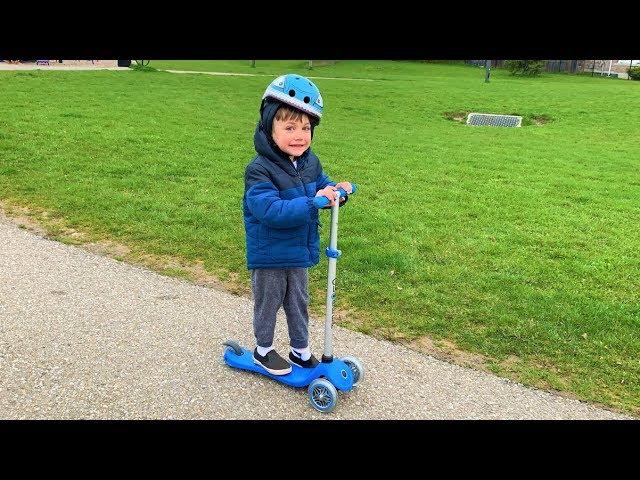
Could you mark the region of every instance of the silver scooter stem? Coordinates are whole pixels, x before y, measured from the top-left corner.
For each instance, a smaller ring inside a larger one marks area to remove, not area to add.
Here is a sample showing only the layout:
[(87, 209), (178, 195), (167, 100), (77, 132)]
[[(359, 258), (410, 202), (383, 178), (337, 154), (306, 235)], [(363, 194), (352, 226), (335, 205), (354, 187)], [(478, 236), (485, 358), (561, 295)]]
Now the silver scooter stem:
[[(324, 352), (324, 357), (328, 358), (332, 358), (332, 323), (333, 305), (335, 298), (335, 284), (337, 264), (337, 258), (328, 256), (328, 277), (326, 303), (325, 334)], [(330, 234), (329, 249), (333, 251), (337, 251), (337, 235), (339, 207), (340, 193), (336, 191), (336, 204), (331, 207), (331, 217)]]

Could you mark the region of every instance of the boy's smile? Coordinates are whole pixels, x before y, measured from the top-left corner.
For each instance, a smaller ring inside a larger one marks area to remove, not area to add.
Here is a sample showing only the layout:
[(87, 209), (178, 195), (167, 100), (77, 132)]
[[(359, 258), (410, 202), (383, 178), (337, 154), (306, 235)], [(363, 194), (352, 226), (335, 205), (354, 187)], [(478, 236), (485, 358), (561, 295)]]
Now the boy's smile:
[(304, 153), (310, 145), (311, 141), (311, 125), (307, 115), (302, 115), (301, 119), (295, 120), (294, 119), (282, 120), (274, 119), (272, 133), (273, 139), (277, 146), (293, 160), (293, 157), (298, 157)]

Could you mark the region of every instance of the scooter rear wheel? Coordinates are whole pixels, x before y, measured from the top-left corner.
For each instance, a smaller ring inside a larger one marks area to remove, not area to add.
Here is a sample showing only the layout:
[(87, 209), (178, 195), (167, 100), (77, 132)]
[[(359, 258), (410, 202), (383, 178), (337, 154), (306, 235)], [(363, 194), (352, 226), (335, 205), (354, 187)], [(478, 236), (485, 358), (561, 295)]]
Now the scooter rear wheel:
[(242, 347), (236, 342), (232, 340), (228, 340), (223, 343), (223, 345), (227, 347), (225, 349), (231, 348), (237, 356), (242, 355), (243, 351)]

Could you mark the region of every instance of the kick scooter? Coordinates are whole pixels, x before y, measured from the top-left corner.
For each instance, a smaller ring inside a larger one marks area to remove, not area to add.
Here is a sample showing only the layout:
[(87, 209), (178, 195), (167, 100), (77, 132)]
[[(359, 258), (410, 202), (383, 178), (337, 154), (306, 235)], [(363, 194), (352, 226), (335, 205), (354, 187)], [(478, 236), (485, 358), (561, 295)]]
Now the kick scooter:
[[(349, 391), (364, 379), (364, 369), (360, 361), (351, 355), (340, 358), (334, 358), (332, 352), (332, 330), (333, 305), (335, 298), (335, 285), (337, 261), (341, 254), (337, 248), (338, 204), (340, 199), (348, 194), (342, 189), (337, 189), (336, 194), (336, 204), (331, 207), (331, 222), (329, 247), (325, 250), (328, 258), (328, 274), (326, 306), (324, 349), (321, 362), (315, 368), (304, 368), (292, 363), (292, 371), (284, 375), (274, 375), (268, 372), (264, 368), (253, 361), (253, 352), (242, 347), (236, 342), (232, 340), (225, 341), (223, 359), (226, 364), (232, 367), (255, 372), (265, 375), (275, 380), (293, 387), (308, 387), (309, 402), (317, 410), (324, 413), (329, 413), (335, 408), (338, 399), (337, 390)], [(314, 205), (318, 208), (324, 208), (330, 201), (325, 197), (314, 197)], [(352, 185), (354, 194), (356, 190), (356, 185)]]

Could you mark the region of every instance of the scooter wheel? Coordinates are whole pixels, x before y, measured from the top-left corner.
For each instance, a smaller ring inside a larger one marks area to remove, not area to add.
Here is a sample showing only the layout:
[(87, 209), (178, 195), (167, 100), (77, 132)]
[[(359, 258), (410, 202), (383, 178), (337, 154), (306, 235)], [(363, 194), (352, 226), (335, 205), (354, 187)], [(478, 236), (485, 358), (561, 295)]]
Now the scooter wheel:
[(223, 343), (224, 346), (226, 346), (225, 350), (229, 348), (233, 349), (234, 353), (239, 356), (242, 355), (243, 351), (242, 347), (236, 342), (232, 340), (228, 340)]
[(354, 386), (358, 384), (359, 382), (363, 380), (364, 376), (364, 368), (361, 363), (356, 357), (352, 356), (347, 356), (340, 359), (347, 364), (350, 368), (353, 374), (354, 380)]
[(309, 400), (312, 406), (317, 410), (323, 413), (330, 413), (336, 406), (338, 397), (336, 387), (330, 382), (323, 378), (317, 378), (308, 387)]

